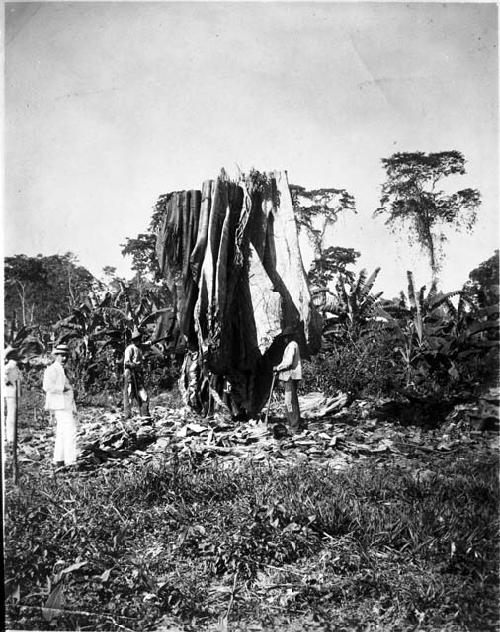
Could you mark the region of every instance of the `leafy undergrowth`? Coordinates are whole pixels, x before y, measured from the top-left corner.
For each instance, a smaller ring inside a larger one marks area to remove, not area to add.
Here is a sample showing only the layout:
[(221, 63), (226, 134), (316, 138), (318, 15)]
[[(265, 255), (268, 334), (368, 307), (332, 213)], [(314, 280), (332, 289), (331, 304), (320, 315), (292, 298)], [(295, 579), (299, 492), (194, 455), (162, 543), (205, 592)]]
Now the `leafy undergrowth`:
[(38, 478), (34, 473), (23, 473), (19, 487), (6, 486), (6, 530), (7, 628), (39, 630), (355, 630), (496, 630), (498, 591), (498, 468), (496, 455), (486, 452), (472, 456), (465, 452), (453, 458), (429, 458), (417, 476), (393, 463), (362, 463), (344, 472), (309, 463), (288, 468), (242, 463), (237, 470), (220, 469), (217, 464), (170, 461), (159, 464), (143, 463), (130, 470), (95, 471), (90, 479), (77, 472), (62, 478)]

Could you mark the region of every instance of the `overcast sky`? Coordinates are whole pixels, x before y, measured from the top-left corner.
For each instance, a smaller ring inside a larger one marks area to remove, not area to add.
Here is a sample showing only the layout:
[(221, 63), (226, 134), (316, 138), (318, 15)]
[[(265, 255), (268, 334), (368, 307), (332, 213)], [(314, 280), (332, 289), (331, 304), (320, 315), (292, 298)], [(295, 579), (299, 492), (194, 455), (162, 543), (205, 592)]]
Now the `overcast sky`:
[(285, 3), (54, 2), (5, 4), (5, 177), (4, 254), (73, 253), (98, 277), (104, 265), (112, 265), (129, 274), (118, 244), (146, 229), (154, 202), (160, 194), (185, 188), (201, 188), (203, 180), (216, 177), (220, 169), (287, 169), (290, 182), (310, 188), (343, 187), (356, 197), (358, 216), (346, 215), (338, 224), (331, 243), (362, 251), (361, 267), (383, 266), (376, 287), (391, 295), (406, 287), (406, 269), (415, 270), (418, 286), (428, 282), (430, 273), (418, 253), (391, 235), (371, 214), (377, 206), (384, 174), (379, 160), (398, 151), (461, 151), (467, 159), (468, 174), (449, 183), (455, 188), (476, 187), (482, 192), (483, 202), (474, 236), (451, 236), (442, 278), (445, 289), (458, 289), (466, 279), (469, 271), (498, 248), (498, 40), (497, 9), (495, 4)]

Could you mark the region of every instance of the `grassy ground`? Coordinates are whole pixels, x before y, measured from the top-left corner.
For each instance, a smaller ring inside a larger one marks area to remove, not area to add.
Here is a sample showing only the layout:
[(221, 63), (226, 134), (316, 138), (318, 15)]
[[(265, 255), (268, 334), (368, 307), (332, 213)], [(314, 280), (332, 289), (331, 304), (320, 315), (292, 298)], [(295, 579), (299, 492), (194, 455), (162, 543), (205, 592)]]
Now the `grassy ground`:
[(180, 462), (171, 458), (159, 463), (146, 462), (116, 469), (58, 475), (43, 475), (24, 469), (17, 488), (6, 481), (5, 497), (6, 567), (8, 628), (38, 630), (277, 630), (486, 631), (498, 629), (498, 453), (464, 448), (451, 454), (423, 456), (413, 472), (401, 468), (396, 460), (366, 460), (344, 472), (309, 462), (297, 465), (243, 463), (225, 470), (222, 462)]

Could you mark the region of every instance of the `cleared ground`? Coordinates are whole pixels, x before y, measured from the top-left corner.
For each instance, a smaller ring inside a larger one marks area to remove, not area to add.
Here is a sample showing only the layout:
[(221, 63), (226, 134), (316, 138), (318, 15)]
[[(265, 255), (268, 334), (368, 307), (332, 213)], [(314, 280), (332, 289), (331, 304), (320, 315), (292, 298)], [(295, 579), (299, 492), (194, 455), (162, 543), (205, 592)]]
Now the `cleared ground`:
[(498, 434), (472, 431), (456, 412), (434, 430), (380, 420), (370, 402), (357, 402), (334, 417), (309, 422), (309, 431), (296, 438), (275, 439), (262, 423), (233, 424), (221, 414), (205, 421), (186, 414), (164, 402), (153, 409), (153, 425), (136, 418), (126, 423), (117, 412), (96, 408), (81, 409), (83, 455), (77, 472), (53, 471), (50, 462), (53, 437), (45, 419), (21, 418), (19, 486), (11, 485), (7, 460), (5, 489), (6, 581), (8, 628), (37, 630), (394, 630), (497, 630), (498, 590)]

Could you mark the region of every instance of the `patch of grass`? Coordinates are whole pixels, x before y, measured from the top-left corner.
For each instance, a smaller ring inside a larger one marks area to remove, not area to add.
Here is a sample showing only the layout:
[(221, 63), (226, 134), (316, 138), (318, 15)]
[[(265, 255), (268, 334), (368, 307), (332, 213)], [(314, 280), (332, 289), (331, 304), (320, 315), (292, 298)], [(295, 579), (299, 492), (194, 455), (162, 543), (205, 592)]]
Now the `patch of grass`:
[(6, 534), (6, 575), (9, 587), (20, 585), (20, 604), (39, 607), (47, 598), (47, 581), (77, 560), (87, 563), (64, 576), (67, 609), (100, 613), (97, 624), (82, 616), (62, 616), (49, 624), (32, 612), (29, 617), (12, 596), (8, 601), (12, 625), (29, 629), (68, 629), (93, 624), (95, 629), (146, 629), (163, 615), (174, 616), (189, 629), (203, 629), (231, 608), (231, 620), (269, 623), (285, 612), (290, 620), (311, 617), (326, 628), (336, 620), (337, 629), (381, 625), (384, 630), (403, 630), (418, 626), (423, 630), (496, 630), (498, 587), (498, 467), (495, 457), (486, 455), (482, 462), (436, 460), (434, 475), (422, 480), (397, 467), (359, 466), (345, 473), (307, 464), (290, 468), (244, 465), (236, 471), (223, 470), (215, 464), (205, 466), (167, 461), (161, 465), (141, 465), (126, 471), (98, 472), (93, 479), (47, 480), (43, 484), (26, 474), (19, 489), (7, 489)]

